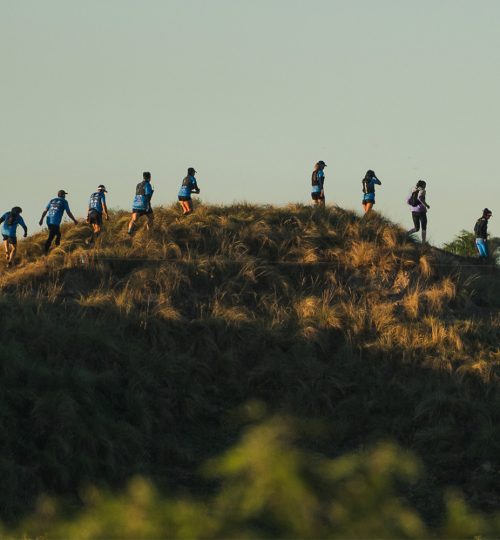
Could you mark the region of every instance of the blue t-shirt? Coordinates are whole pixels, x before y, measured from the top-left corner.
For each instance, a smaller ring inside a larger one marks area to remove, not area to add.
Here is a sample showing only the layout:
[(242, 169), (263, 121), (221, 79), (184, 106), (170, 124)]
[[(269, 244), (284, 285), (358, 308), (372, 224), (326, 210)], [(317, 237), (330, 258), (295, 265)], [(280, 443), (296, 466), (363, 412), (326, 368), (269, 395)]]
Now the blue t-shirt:
[(144, 187), (145, 196), (146, 194), (150, 199), (153, 193), (153, 190), (152, 186), (150, 182), (145, 182)]
[(198, 188), (197, 183), (195, 177), (190, 175), (191, 176), (186, 176), (183, 180), (181, 187), (179, 191), (178, 196), (185, 197), (190, 197), (192, 192), (192, 191), (196, 191)]
[(142, 211), (148, 211), (150, 207), (150, 202), (152, 195), (154, 191), (152, 187), (150, 182), (144, 180), (143, 184), (143, 188), (144, 194), (136, 194), (133, 201), (132, 206), (133, 210)]
[(324, 178), (325, 178), (323, 170), (317, 170), (315, 175), (313, 174), (312, 191), (310, 192), (315, 193), (319, 193), (323, 190), (324, 182)]
[(56, 197), (50, 201), (47, 205), (46, 210), (48, 211), (46, 221), (47, 225), (60, 225), (64, 212), (70, 212), (69, 205), (65, 198), (60, 197)]
[(2, 217), (4, 220), (2, 224), (2, 228), (1, 231), (2, 235), (7, 236), (12, 238), (16, 237), (16, 231), (18, 226), (26, 227), (25, 223), (22, 217), (19, 215), (14, 219), (12, 224), (8, 226), (7, 221), (11, 212), (6, 212)]
[(98, 191), (91, 194), (89, 202), (89, 210), (93, 210), (98, 212), (101, 213), (103, 212), (103, 203), (105, 204), (106, 203), (105, 196), (104, 192), (100, 191)]

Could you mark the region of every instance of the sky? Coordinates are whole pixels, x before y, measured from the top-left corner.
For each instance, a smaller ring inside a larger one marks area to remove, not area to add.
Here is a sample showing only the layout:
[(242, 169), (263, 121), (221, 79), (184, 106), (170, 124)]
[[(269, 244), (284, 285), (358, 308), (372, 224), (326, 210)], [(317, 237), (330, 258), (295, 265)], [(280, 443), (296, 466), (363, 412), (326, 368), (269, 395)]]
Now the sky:
[(500, 142), (500, 49), (498, 42), (499, 0), (84, 0), (0, 0), (1, 119), (0, 140), (1, 211), (20, 205), (31, 232), (39, 231), (38, 220), (48, 200), (65, 188), (73, 214), (84, 218), (89, 195), (101, 182), (108, 187), (108, 207), (130, 209), (136, 183), (142, 179), (142, 171), (151, 171), (155, 191), (153, 205), (174, 203), (187, 167), (195, 166), (203, 202), (225, 204), (241, 201), (282, 205), (292, 202), (310, 203), (310, 177), (315, 161), (327, 162), (325, 189), (327, 202), (361, 212), (361, 180), (367, 169), (373, 169), (383, 183), (378, 189), (375, 209), (406, 228), (413, 226), (405, 198), (418, 179), (426, 179), (430, 241), (437, 245), (450, 240), (462, 229), (470, 230), (486, 205), (494, 211), (489, 226), (492, 235), (500, 236), (500, 179), (495, 171)]

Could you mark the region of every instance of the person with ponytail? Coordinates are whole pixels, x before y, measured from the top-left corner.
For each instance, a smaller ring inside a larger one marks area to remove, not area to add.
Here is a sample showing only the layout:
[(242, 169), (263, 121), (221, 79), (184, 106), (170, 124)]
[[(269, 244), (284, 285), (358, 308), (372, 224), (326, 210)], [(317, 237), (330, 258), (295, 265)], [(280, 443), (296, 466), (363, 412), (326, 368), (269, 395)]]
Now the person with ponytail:
[(364, 211), (366, 215), (373, 207), (375, 203), (375, 185), (381, 185), (380, 181), (373, 170), (368, 170), (365, 175), (362, 181), (363, 196), (362, 203)]
[(421, 229), (422, 241), (423, 245), (426, 243), (427, 221), (427, 210), (430, 209), (430, 205), (426, 201), (426, 181), (422, 180), (419, 180), (407, 200), (407, 202), (411, 209), (414, 227), (407, 232), (408, 236), (417, 232)]
[(0, 220), (0, 224), (2, 224), (2, 228), (1, 230), (5, 252), (5, 256), (7, 263), (8, 268), (13, 265), (17, 247), (17, 227), (20, 226), (24, 229), (24, 237), (27, 237), (27, 227), (21, 215), (22, 211), (21, 207), (15, 207), (9, 212), (4, 213)]

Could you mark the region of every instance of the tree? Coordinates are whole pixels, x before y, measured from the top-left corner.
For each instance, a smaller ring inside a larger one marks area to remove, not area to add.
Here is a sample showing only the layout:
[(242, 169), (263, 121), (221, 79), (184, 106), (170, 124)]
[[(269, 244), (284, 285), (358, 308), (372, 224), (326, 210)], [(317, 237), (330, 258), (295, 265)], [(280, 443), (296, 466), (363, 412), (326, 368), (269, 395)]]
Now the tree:
[[(477, 250), (475, 246), (475, 237), (474, 233), (462, 229), (452, 242), (444, 244), (443, 249), (456, 255), (467, 257), (477, 257)], [(490, 256), (498, 263), (500, 263), (500, 237), (492, 237), (488, 239), (488, 244)]]

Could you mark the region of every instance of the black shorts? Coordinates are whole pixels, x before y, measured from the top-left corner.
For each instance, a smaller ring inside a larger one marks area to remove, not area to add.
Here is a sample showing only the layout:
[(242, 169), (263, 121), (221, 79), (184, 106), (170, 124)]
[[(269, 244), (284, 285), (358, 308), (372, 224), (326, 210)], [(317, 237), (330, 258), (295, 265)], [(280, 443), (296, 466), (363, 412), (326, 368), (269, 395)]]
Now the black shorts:
[(137, 214), (139, 218), (140, 217), (146, 215), (152, 215), (153, 213), (152, 207), (147, 210), (143, 210), (133, 209), (132, 212), (133, 214)]
[(102, 215), (103, 214), (97, 211), (90, 211), (88, 215), (88, 222), (91, 224), (95, 224), (101, 226), (103, 221)]
[(325, 199), (324, 194), (319, 193), (315, 192), (312, 192), (311, 194), (312, 200), (323, 200)]
[(17, 237), (8, 236), (6, 235), (2, 235), (3, 239), (3, 241), (7, 241), (8, 243), (12, 245), (16, 245), (17, 243)]
[(190, 201), (192, 200), (190, 196), (178, 196), (178, 200), (181, 201), (185, 202)]
[(412, 216), (414, 225), (414, 228), (418, 231), (419, 231), (421, 226), (423, 231), (426, 231), (427, 225), (427, 213), (425, 212), (412, 212)]

